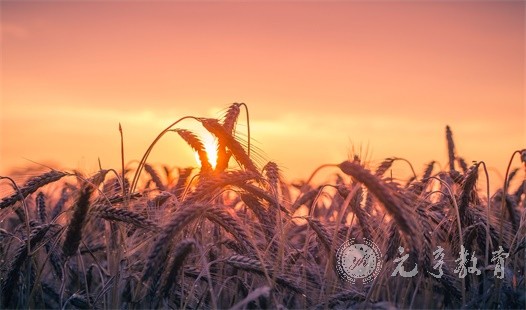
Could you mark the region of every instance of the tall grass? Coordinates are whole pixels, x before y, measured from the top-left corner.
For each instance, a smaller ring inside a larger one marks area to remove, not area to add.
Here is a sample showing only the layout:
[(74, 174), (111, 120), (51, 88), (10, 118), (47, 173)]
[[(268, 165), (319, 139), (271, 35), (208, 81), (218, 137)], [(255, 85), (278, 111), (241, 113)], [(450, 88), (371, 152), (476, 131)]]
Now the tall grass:
[[(525, 174), (526, 150), (518, 150), (521, 158), (510, 165), (505, 184), (491, 197), (488, 190), (476, 188), (485, 174), (483, 161), (468, 167), (456, 153), (451, 127), (446, 127), (447, 170), (439, 171), (437, 162), (433, 160), (408, 181), (383, 177), (401, 158), (388, 158), (376, 169), (364, 165), (359, 159), (321, 166), (334, 171), (334, 183), (312, 185), (309, 180), (298, 187), (285, 182), (275, 162), (261, 163), (254, 160), (254, 152), (237, 138), (236, 126), (243, 103), (230, 106), (223, 119), (188, 117), (202, 124), (218, 141), (218, 164), (212, 168), (200, 138), (187, 129), (169, 127), (156, 138), (136, 168), (124, 167), (124, 171), (102, 170), (91, 176), (52, 170), (30, 179), (22, 186), (5, 182), (1, 186), (12, 185), (13, 191), (0, 199), (0, 307), (5, 308), (204, 308), (208, 309), (289, 308), (526, 308), (526, 189)], [(382, 255), (383, 268), (372, 282), (347, 283), (337, 272), (335, 255), (342, 242), (353, 238), (359, 243), (367, 239), (377, 244)], [(172, 174), (173, 169), (147, 164), (147, 156), (157, 141), (165, 134), (177, 134), (198, 153), (201, 167), (194, 169), (177, 168), (178, 176)], [(475, 257), (480, 274), (470, 273), (461, 280), (455, 270), (462, 247)], [(404, 266), (406, 271), (418, 266), (418, 274), (410, 278), (391, 276), (398, 263), (400, 246), (410, 255)], [(499, 278), (491, 255), (502, 248), (508, 255)], [(443, 275), (437, 278), (430, 274), (437, 273), (434, 250), (443, 249)]]

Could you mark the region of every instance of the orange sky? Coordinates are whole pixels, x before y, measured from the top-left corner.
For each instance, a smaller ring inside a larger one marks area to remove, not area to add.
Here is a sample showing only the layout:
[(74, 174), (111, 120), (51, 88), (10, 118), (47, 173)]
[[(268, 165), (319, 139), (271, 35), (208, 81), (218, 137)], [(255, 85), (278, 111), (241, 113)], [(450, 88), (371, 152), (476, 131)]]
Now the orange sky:
[[(217, 117), (233, 102), (246, 102), (250, 108), (252, 135), (264, 158), (279, 163), (288, 179), (305, 178), (318, 164), (344, 161), (352, 148), (368, 148), (368, 158), (375, 165), (387, 156), (406, 157), (419, 172), (430, 159), (447, 164), (444, 130), (446, 123), (452, 127), (459, 154), (469, 160), (485, 160), (489, 166), (503, 171), (511, 152), (526, 145), (525, 120), (525, 2), (430, 1), (318, 2), (210, 2), (191, 3), (164, 1), (154, 2), (119, 2), (1, 1), (1, 51), (0, 174), (5, 175), (14, 167), (33, 165), (29, 160), (89, 172), (97, 170), (99, 157), (104, 167), (120, 168), (119, 121), (125, 130), (126, 161), (140, 158), (157, 133), (173, 121), (185, 115)], [(152, 155), (151, 162), (183, 166), (196, 164), (192, 154), (181, 139), (174, 134), (167, 136)], [(245, 123), (242, 119), (237, 129), (244, 133)], [(188, 122), (183, 127), (196, 125)]]

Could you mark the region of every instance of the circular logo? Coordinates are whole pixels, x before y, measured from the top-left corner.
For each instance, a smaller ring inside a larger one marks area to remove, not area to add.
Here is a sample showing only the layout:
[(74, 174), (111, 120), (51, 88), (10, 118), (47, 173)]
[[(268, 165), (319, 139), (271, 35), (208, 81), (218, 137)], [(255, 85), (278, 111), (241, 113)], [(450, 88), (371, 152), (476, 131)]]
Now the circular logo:
[(355, 284), (355, 279), (363, 279), (363, 283), (368, 283), (377, 276), (382, 266), (381, 253), (377, 245), (368, 239), (363, 239), (363, 243), (355, 243), (355, 239), (350, 239), (341, 245), (336, 254), (336, 265), (338, 274), (345, 280)]

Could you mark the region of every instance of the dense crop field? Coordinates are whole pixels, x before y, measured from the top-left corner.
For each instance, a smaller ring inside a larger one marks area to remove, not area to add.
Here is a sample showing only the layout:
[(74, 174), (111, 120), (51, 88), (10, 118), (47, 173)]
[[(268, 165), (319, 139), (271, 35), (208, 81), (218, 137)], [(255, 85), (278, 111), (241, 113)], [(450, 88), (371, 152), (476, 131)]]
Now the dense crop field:
[[(395, 180), (388, 175), (392, 165), (409, 165), (403, 158), (388, 158), (377, 167), (369, 167), (358, 157), (336, 164), (323, 165), (320, 169), (334, 169), (333, 182), (313, 185), (310, 179), (298, 184), (287, 184), (275, 163), (258, 161), (249, 143), (238, 139), (236, 123), (245, 105), (232, 104), (222, 119), (192, 118), (217, 138), (217, 162), (210, 163), (202, 141), (191, 131), (177, 128), (178, 121), (161, 133), (139, 163), (98, 172), (92, 175), (54, 170), (33, 176), (18, 185), (9, 177), (2, 177), (0, 204), (0, 304), (2, 308), (108, 308), (112, 309), (177, 308), (205, 309), (286, 308), (526, 308), (526, 221), (525, 174), (526, 150), (500, 150), (512, 154), (503, 187), (491, 195), (478, 180), (488, 177), (484, 161), (469, 166), (456, 154), (451, 129), (447, 126), (445, 143), (449, 153), (449, 161), (442, 170), (434, 160), (408, 180)], [(198, 155), (201, 165), (197, 169), (147, 164), (147, 158), (155, 143), (166, 134), (178, 134)], [(376, 244), (378, 261), (362, 264), (376, 268), (369, 278), (361, 277), (342, 260), (342, 244), (350, 239), (356, 244)]]

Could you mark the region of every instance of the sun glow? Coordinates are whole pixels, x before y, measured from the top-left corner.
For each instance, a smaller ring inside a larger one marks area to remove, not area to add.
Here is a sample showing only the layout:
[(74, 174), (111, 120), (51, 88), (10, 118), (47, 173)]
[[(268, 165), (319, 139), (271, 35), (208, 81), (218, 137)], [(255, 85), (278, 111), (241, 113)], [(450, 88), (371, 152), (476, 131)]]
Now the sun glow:
[[(200, 136), (201, 142), (203, 143), (205, 151), (207, 155), (208, 159), (208, 161), (212, 167), (213, 168), (215, 169), (217, 162), (217, 151), (218, 145), (217, 140), (214, 136), (207, 132), (208, 133), (202, 133)], [(197, 152), (194, 152), (195, 159), (199, 166), (200, 165), (201, 165), (198, 154)]]

